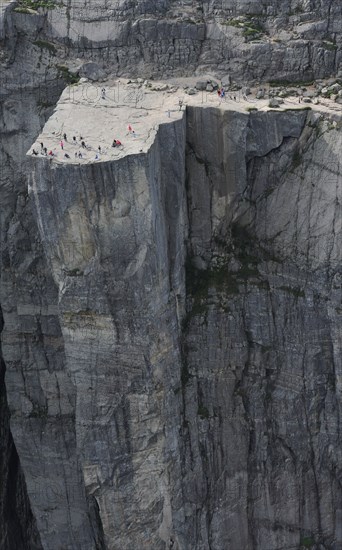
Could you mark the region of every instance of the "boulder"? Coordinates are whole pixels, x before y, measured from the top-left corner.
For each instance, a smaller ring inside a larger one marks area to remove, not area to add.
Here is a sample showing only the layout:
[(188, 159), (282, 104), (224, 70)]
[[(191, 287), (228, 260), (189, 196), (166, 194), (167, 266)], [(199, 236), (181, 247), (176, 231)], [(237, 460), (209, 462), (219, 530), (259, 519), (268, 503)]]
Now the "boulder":
[(222, 76), (221, 83), (222, 81), (222, 86), (228, 88), (231, 84), (231, 79), (230, 75), (228, 75), (223, 77)]
[(88, 79), (92, 81), (94, 81), (103, 80), (106, 76), (106, 74), (104, 70), (96, 63), (92, 62), (88, 62), (88, 63), (83, 64), (79, 71), (79, 75)]
[(280, 102), (278, 98), (271, 98), (269, 102), (269, 107), (274, 108), (279, 108), (280, 104)]
[(342, 88), (342, 86), (340, 84), (336, 83), (328, 87), (328, 91), (331, 92), (335, 93), (339, 92)]
[(200, 91), (205, 91), (207, 87), (208, 82), (206, 81), (208, 80), (201, 80), (196, 82), (195, 88)]

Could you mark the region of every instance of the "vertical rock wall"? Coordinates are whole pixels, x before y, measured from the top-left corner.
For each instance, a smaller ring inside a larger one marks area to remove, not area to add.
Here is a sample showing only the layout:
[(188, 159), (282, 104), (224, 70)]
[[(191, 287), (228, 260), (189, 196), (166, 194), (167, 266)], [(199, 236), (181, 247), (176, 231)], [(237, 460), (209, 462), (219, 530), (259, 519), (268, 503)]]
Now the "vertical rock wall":
[[(74, 493), (83, 482), (77, 482), (69, 463), (77, 461), (82, 471), (86, 490), (97, 502), (107, 548), (164, 548), (172, 534), (172, 498), (180, 485), (178, 428), (180, 423), (179, 398), (175, 399), (175, 389), (180, 387), (179, 348), (180, 320), (184, 307), (184, 245), (186, 222), (184, 177), (185, 121), (160, 127), (158, 138), (147, 155), (131, 155), (119, 161), (85, 166), (61, 166), (51, 169), (48, 160), (35, 163), (31, 184), (39, 227), (47, 257), (58, 289), (58, 306), (65, 349), (65, 369), (75, 392), (68, 398), (66, 386), (59, 383), (59, 392), (41, 386), (46, 405), (43, 429), (46, 437), (61, 424), (57, 410), (71, 419), (65, 430), (76, 435), (76, 448), (60, 441), (49, 450), (51, 472), (44, 474), (62, 487), (66, 495), (73, 486), (74, 508), (70, 509), (65, 499), (62, 506), (76, 525), (76, 511), (82, 507), (81, 497)], [(52, 510), (46, 525), (41, 525), (44, 548), (55, 548), (50, 525), (58, 521)], [(59, 537), (67, 538), (70, 526), (61, 515), (57, 525)], [(46, 508), (45, 499), (41, 498), (32, 505), (38, 518)], [(90, 543), (75, 538), (72, 548), (92, 547)], [(18, 417), (18, 424), (12, 419), (15, 434), (26, 421)], [(183, 503), (179, 496), (176, 507), (181, 509)], [(27, 470), (33, 466), (28, 458)], [(28, 443), (22, 441), (24, 451)]]
[(190, 533), (197, 538), (196, 549), (241, 548), (278, 549), (305, 546), (338, 549), (341, 545), (341, 504), (340, 479), (341, 442), (339, 428), (341, 405), (339, 393), (341, 369), (339, 327), (341, 282), (338, 271), (341, 254), (341, 216), (340, 125), (316, 120), (299, 113), (242, 115), (210, 113), (206, 110), (191, 110), (189, 118), (187, 172), (190, 225), (187, 288), (188, 305), (183, 337), (183, 375), (188, 443), (183, 481), (187, 494), (196, 495), (189, 516)]
[[(39, 330), (42, 294), (49, 295), (51, 279), (46, 272), (44, 259), (37, 237), (37, 230), (31, 209), (28, 205), (26, 173), (27, 167), (26, 151), (43, 123), (46, 115), (38, 106), (39, 94), (35, 91), (22, 90), (10, 93), (2, 86), (0, 126), (1, 137), (0, 158), (1, 165), (0, 176), (1, 209), (0, 214), (1, 286), (0, 284), (1, 322), (0, 331), (7, 330), (10, 335), (1, 347), (0, 353), (1, 369), (1, 451), (0, 455), (1, 471), (0, 509), (1, 513), (0, 528), (0, 545), (4, 550), (21, 549), (32, 549), (37, 550), (41, 547), (39, 535), (31, 509), (30, 501), (26, 492), (26, 484), (16, 449), (10, 431), (5, 382), (5, 366), (3, 355), (9, 359), (22, 384), (29, 383), (26, 377), (26, 371), (30, 371), (32, 378), (37, 374), (32, 372), (37, 366), (39, 359), (44, 355), (41, 334)], [(22, 406), (21, 396), (26, 392), (21, 388), (16, 396), (16, 409)], [(52, 97), (57, 91), (51, 88), (50, 92)], [(39, 485), (38, 492), (44, 489)], [(32, 456), (36, 455), (33, 448)]]
[[(60, 489), (61, 501), (53, 511), (47, 505), (47, 494), (32, 500), (44, 548), (54, 548), (58, 539), (51, 527), (73, 548), (168, 548), (169, 543), (178, 549), (217, 550), (224, 548), (277, 549), (308, 544), (336, 550), (341, 546), (340, 433), (339, 278), (340, 125), (306, 112), (240, 114), (207, 108), (189, 108), (183, 121), (162, 125), (149, 152), (112, 162), (81, 166), (51, 165), (45, 159), (34, 159), (30, 187), (46, 258), (58, 292), (56, 302), (65, 357), (57, 386), (54, 366), (38, 381), (39, 394), (26, 393), (26, 409), (18, 407), (16, 395), (22, 392), (9, 363), (8, 382), (10, 404), (16, 412), (11, 421), (30, 492), (38, 461), (33, 462), (22, 429), (24, 425), (43, 456), (50, 457), (39, 477), (41, 487), (53, 480)], [(32, 412), (43, 403), (45, 414), (32, 424)]]

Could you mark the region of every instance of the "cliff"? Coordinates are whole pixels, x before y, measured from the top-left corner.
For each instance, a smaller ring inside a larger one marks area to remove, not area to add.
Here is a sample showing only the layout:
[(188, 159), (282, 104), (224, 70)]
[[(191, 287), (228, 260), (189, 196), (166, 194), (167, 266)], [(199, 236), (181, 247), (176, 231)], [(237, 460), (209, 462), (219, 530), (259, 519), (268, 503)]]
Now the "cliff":
[[(341, 290), (341, 117), (326, 104), (305, 111), (291, 97), (278, 111), (270, 110), (267, 101), (218, 102), (216, 92), (188, 97), (173, 82), (148, 84), (106, 81), (106, 100), (100, 100), (101, 84), (90, 86), (88, 81), (66, 89), (52, 113), (65, 82), (78, 72), (101, 79), (108, 73), (151, 75), (200, 72), (211, 67), (223, 76), (229, 71), (238, 79), (266, 77), (300, 79), (339, 71), (339, 7), (325, 2), (296, 3), (204, 4), (205, 21), (187, 21), (198, 3), (184, 3), (177, 22), (170, 23), (176, 3), (134, 4), (122, 2), (116, 6), (77, 5), (26, 13), (9, 9), (3, 27), (7, 41), (1, 45), (1, 237), (1, 359), (0, 546), (4, 549), (141, 549), (215, 550), (307, 548), (337, 550), (342, 549), (341, 446), (341, 343), (340, 338)], [(255, 52), (266, 45), (248, 42), (246, 17), (258, 14), (270, 23), (267, 67), (256, 64)], [(42, 142), (57, 154), (51, 159), (30, 154)], [(232, 50), (226, 48), (219, 25), (226, 29)], [(307, 39), (275, 34), (280, 33), (303, 32)], [(113, 137), (121, 138), (123, 148), (110, 148)], [(288, 46), (282, 71), (277, 61)], [(59, 143), (66, 131), (68, 138), (62, 153)], [(224, 65), (218, 65), (220, 52), (225, 52)], [(81, 148), (81, 134), (91, 149)], [(135, 136), (126, 131), (129, 122), (135, 130)], [(91, 59), (97, 66), (82, 66)]]
[[(135, 138), (128, 135), (137, 151), (119, 152), (119, 158), (100, 161), (32, 158), (29, 187), (33, 200), (40, 237), (55, 290), (38, 309), (19, 299), (16, 311), (4, 313), (3, 347), (12, 431), (21, 461), (43, 548), (55, 549), (62, 539), (65, 548), (194, 548), (198, 549), (299, 547), (309, 540), (312, 547), (337, 548), (341, 546), (339, 464), (339, 342), (338, 323), (340, 290), (338, 274), (340, 240), (339, 185), (340, 121), (316, 111), (240, 112), (228, 105), (217, 107), (196, 105), (196, 100), (184, 111), (174, 110), (169, 118), (158, 105), (159, 118), (151, 112)], [(38, 140), (53, 139), (54, 122), (72, 125), (82, 107), (73, 104), (73, 120), (66, 108), (66, 93)], [(22, 358), (21, 373), (16, 366), (17, 339), (25, 323), (25, 332), (41, 334), (35, 348), (36, 366), (32, 368), (31, 350)], [(125, 107), (118, 105), (119, 118), (116, 127), (126, 123)], [(139, 152), (146, 136), (150, 139), (144, 153)]]
[[(76, 70), (81, 69), (82, 76), (90, 76), (95, 79), (109, 75), (164, 77), (179, 74), (186, 75), (201, 74), (212, 71), (220, 77), (229, 76), (244, 85), (249, 81), (277, 80), (294, 82), (341, 75), (341, 43), (342, 9), (338, 2), (327, 0), (260, 0), (237, 2), (233, 0), (188, 1), (162, 0), (155, 2), (143, 0), (132, 2), (127, 0), (106, 2), (102, 1), (62, 3), (44, 0), (38, 3), (43, 7), (32, 10), (36, 3), (32, 0), (20, 0), (17, 8), (12, 4), (7, 16), (8, 42), (18, 58), (18, 53), (26, 68), (21, 79), (35, 79), (34, 71), (26, 69), (33, 66), (32, 57), (48, 58), (48, 62), (40, 59), (41, 69), (45, 65), (46, 76), (62, 66)], [(28, 37), (31, 43), (28, 48)]]

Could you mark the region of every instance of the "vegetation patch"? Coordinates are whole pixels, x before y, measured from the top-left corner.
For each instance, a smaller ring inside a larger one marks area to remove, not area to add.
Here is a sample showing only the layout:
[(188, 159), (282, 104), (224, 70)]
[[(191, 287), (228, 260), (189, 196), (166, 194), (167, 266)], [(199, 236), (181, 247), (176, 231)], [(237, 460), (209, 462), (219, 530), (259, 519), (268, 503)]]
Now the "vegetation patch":
[(55, 8), (57, 4), (57, 2), (53, 0), (18, 0), (18, 7), (14, 10), (21, 13), (32, 13), (28, 10), (38, 10), (38, 8), (51, 9)]
[[(246, 228), (236, 223), (232, 223), (230, 239), (224, 240), (217, 236), (213, 239), (218, 250), (213, 257), (207, 269), (200, 269), (195, 266), (192, 258), (188, 257), (186, 264), (186, 292), (188, 301), (187, 306), (187, 313), (183, 321), (183, 333), (187, 332), (194, 317), (200, 317), (202, 323), (206, 323), (209, 309), (212, 305), (227, 313), (231, 310), (229, 306), (233, 297), (240, 293), (240, 287), (247, 284), (257, 287), (261, 290), (270, 291), (269, 281), (260, 274), (259, 265), (260, 261), (273, 261), (278, 263), (283, 261), (264, 248)], [(188, 381), (188, 372), (185, 366), (182, 375), (183, 380)]]
[(81, 77), (71, 74), (67, 66), (61, 65), (56, 65), (57, 70), (58, 68), (59, 77), (63, 79), (66, 83), (71, 84), (77, 84), (80, 78)]
[(43, 406), (36, 403), (34, 403), (33, 408), (29, 415), (30, 418), (38, 418), (46, 420), (46, 419), (48, 415), (48, 410), (47, 405), (45, 405)]
[(302, 289), (298, 287), (284, 286), (280, 286), (279, 289), (292, 294), (294, 296), (298, 298), (300, 297), (303, 298), (305, 297), (305, 293)]
[(302, 537), (300, 541), (300, 545), (305, 548), (312, 548), (315, 544), (314, 538), (311, 536), (304, 536), (306, 537)]
[(314, 81), (299, 81), (279, 80), (274, 80), (269, 82), (270, 87), (284, 87), (288, 86), (295, 87), (303, 87), (312, 86), (314, 83)]
[(240, 269), (237, 273), (237, 277), (241, 280), (245, 280), (251, 277), (257, 277), (260, 275), (257, 267), (260, 260), (255, 251), (255, 239), (253, 238), (245, 227), (241, 226), (237, 223), (232, 223), (231, 233), (235, 254), (241, 265)]
[(208, 290), (211, 288), (215, 288), (218, 290), (223, 290), (229, 294), (238, 294), (239, 290), (236, 279), (236, 274), (229, 271), (226, 264), (218, 267), (213, 267), (206, 270), (200, 270), (193, 266), (192, 261), (188, 260), (186, 268), (186, 277), (187, 295), (193, 297), (195, 313), (202, 312), (202, 303), (208, 299)]
[(242, 35), (246, 38), (254, 39), (255, 38), (259, 38), (263, 33), (262, 29), (258, 27), (253, 26), (248, 26), (244, 28)]
[(292, 164), (293, 168), (297, 168), (301, 164), (302, 156), (299, 151), (295, 151), (292, 158)]
[(187, 358), (187, 349), (183, 349), (183, 356), (181, 372), (181, 384), (184, 389), (185, 386), (189, 381), (192, 376), (189, 371), (188, 367)]
[(327, 41), (323, 41), (322, 44), (323, 48), (328, 50), (331, 51), (335, 52), (337, 50), (337, 46), (335, 42)]
[(55, 103), (54, 103), (50, 101), (39, 100), (37, 105), (42, 108), (50, 108), (55, 106)]
[(33, 42), (33, 44), (43, 49), (47, 49), (52, 55), (56, 55), (57, 51), (55, 45), (47, 41), (41, 40), (36, 40), (38, 41)]
[(246, 39), (257, 39), (261, 37), (261, 35), (265, 34), (264, 30), (258, 21), (253, 16), (247, 17), (247, 15), (244, 19), (236, 18), (238, 19), (231, 18), (223, 22), (224, 25), (235, 27), (240, 29), (243, 31), (242, 34)]
[(243, 21), (239, 20), (240, 19), (236, 19), (230, 18), (222, 23), (228, 26), (238, 27), (243, 28), (244, 26), (244, 25)]
[(78, 268), (74, 268), (76, 269), (68, 270), (64, 270), (65, 274), (68, 276), (74, 277), (79, 276), (83, 276), (84, 273)]
[(312, 110), (312, 107), (308, 106), (304, 106), (306, 107), (287, 108), (283, 109), (283, 112), (287, 112), (302, 111), (308, 111)]
[(201, 419), (208, 419), (209, 417), (209, 413), (208, 409), (204, 406), (203, 405), (199, 405), (198, 410), (198, 415), (199, 415)]

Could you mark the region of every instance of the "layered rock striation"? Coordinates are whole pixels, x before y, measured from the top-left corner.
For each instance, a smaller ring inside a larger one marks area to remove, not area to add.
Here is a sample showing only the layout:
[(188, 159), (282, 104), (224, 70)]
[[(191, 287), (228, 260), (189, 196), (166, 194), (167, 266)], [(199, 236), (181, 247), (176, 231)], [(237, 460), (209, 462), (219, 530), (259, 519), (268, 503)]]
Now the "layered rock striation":
[[(149, 105), (136, 89), (126, 105), (114, 93), (104, 103), (76, 87), (63, 96), (55, 113), (41, 131), (65, 83), (79, 73), (97, 80), (111, 73), (147, 75), (184, 74), (211, 69), (219, 76), (230, 74), (238, 81), (270, 78), (299, 80), (338, 74), (340, 66), (340, 6), (322, 2), (247, 3), (156, 3), (76, 4), (35, 11), (1, 6), (1, 64), (1, 262), (1, 360), (0, 547), (5, 549), (108, 548), (248, 549), (273, 550), (307, 547), (338, 550), (342, 547), (341, 462), (341, 343), (340, 339), (341, 289), (341, 119), (327, 108), (269, 111), (265, 100), (258, 103), (259, 112), (246, 112), (256, 104), (221, 103), (201, 93), (187, 102), (186, 110), (179, 110), (177, 94), (152, 95)], [(58, 143), (66, 130), (69, 138), (65, 151), (73, 152), (69, 137), (81, 130), (90, 146), (81, 159), (65, 159)], [(24, 157), (37, 135), (58, 154), (53, 159)], [(124, 149), (111, 150), (112, 137), (122, 138)], [(136, 128), (136, 136), (126, 135), (128, 121)], [(103, 150), (95, 161), (98, 144)]]
[[(340, 313), (340, 120), (317, 111), (239, 112), (226, 105), (219, 107), (199, 105), (195, 102), (184, 111), (174, 110), (169, 118), (162, 108), (159, 121), (152, 116), (153, 133), (146, 121), (135, 141), (136, 152), (122, 150), (118, 159), (102, 157), (101, 162), (32, 158), (29, 188), (49, 272), (53, 278), (55, 291), (36, 315), (24, 310), (28, 326), (40, 323), (40, 353), (44, 354), (38, 370), (25, 359), (19, 372), (14, 359), (17, 352), (18, 311), (4, 314), (3, 343), (12, 428), (43, 547), (56, 548), (62, 539), (65, 548), (177, 548), (181, 549), (288, 548), (309, 544), (336, 550), (341, 546), (340, 431), (340, 341), (338, 320)], [(42, 134), (46, 140), (54, 120), (61, 121), (64, 99)], [(139, 152), (146, 133), (146, 150)]]
[[(236, 2), (232, 0), (203, 2), (195, 1), (177, 2), (173, 0), (150, 2), (143, 0), (137, 2), (119, 1), (104, 2), (96, 0), (88, 3), (82, 1), (69, 3), (46, 2), (38, 10), (10, 7), (6, 26), (13, 50), (21, 49), (23, 38), (29, 36), (36, 47), (33, 54), (51, 57), (45, 67), (48, 74), (52, 67), (68, 67), (96, 80), (110, 74), (132, 76), (168, 76), (178, 74), (189, 75), (211, 71), (222, 77), (228, 75), (242, 84), (254, 80), (300, 81), (335, 76), (341, 72), (341, 5), (330, 0), (290, 1), (280, 2), (270, 1)], [(22, 48), (21, 54), (27, 68), (32, 64), (32, 53)], [(21, 4), (31, 6), (35, 4), (22, 0)], [(26, 78), (34, 78), (32, 72)]]

